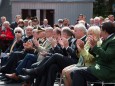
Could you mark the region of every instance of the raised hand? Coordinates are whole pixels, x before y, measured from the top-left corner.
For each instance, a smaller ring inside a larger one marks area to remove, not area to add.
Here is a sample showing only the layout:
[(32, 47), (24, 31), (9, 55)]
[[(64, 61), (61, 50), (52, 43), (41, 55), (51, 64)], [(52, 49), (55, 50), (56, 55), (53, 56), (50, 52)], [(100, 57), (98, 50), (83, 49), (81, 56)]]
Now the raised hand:
[(52, 47), (55, 47), (57, 44), (57, 40), (53, 38), (49, 38), (50, 44), (51, 42)]
[(6, 37), (6, 35), (5, 34), (1, 34), (1, 37)]
[(70, 45), (69, 44), (68, 40), (64, 37), (62, 37), (62, 40), (65, 48), (66, 48)]
[(39, 46), (39, 42), (38, 42), (37, 38), (34, 37), (32, 40), (32, 41), (37, 48)]
[(80, 39), (79, 38), (76, 42), (76, 46), (77, 46), (79, 53), (83, 48), (84, 50), (84, 42)]
[(61, 37), (58, 42), (61, 46), (63, 49), (64, 46), (64, 44)]
[(46, 56), (48, 53), (45, 51), (39, 53), (43, 56)]
[(92, 48), (96, 45), (98, 40), (97, 39), (96, 37), (92, 36), (88, 36), (88, 38), (91, 48)]
[(27, 50), (33, 49), (33, 43), (28, 41), (25, 43), (23, 43), (24, 49)]

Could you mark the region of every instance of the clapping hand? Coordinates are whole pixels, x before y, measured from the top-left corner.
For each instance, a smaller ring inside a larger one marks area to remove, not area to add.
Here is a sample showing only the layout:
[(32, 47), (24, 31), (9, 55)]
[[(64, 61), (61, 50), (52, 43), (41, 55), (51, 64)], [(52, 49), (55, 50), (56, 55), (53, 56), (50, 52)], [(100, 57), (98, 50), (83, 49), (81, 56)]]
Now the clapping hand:
[(1, 37), (6, 37), (6, 35), (5, 34), (1, 34)]
[(61, 46), (63, 49), (64, 46), (64, 44), (61, 37), (58, 42)]
[(25, 43), (23, 43), (24, 48), (25, 50), (29, 50), (33, 49), (33, 43), (28, 41)]
[(97, 39), (95, 36), (88, 36), (88, 38), (91, 48), (92, 48), (96, 45), (98, 40)]
[(51, 42), (52, 47), (55, 47), (57, 44), (57, 40), (51, 37), (50, 39), (49, 37), (50, 44)]
[(67, 39), (63, 37), (62, 38), (63, 44), (66, 49), (69, 45), (69, 43)]
[(39, 46), (39, 42), (38, 42), (37, 38), (34, 37), (32, 40), (32, 41), (37, 48)]
[(46, 56), (47, 54), (47, 52), (45, 51), (39, 53), (43, 56)]
[(76, 42), (76, 45), (78, 49), (78, 53), (79, 52), (83, 49), (84, 49), (84, 42), (80, 39), (79, 38)]

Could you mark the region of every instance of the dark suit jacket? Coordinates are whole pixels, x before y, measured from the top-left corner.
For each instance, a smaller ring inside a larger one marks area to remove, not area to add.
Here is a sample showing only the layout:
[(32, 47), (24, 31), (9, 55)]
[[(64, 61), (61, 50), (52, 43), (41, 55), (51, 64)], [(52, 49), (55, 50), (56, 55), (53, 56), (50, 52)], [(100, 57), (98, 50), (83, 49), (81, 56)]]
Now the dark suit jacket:
[[(73, 39), (71, 44), (67, 49), (67, 51), (72, 58), (76, 60), (76, 64), (77, 63), (79, 58), (76, 52), (77, 52), (77, 50), (76, 43), (77, 39)], [(81, 40), (85, 42), (86, 36), (84, 36)]]
[[(23, 41), (21, 39), (20, 41), (16, 43), (13, 49), (13, 51), (22, 51), (24, 47), (23, 46)], [(13, 43), (9, 46), (11, 47), (7, 47), (9, 48), (5, 51), (5, 53), (9, 53), (12, 46), (14, 42), (13, 40)]]
[(115, 34), (113, 34), (113, 35), (104, 41), (103, 42), (101, 46), (102, 47), (99, 47), (95, 46), (92, 50), (96, 55), (95, 60), (96, 60), (95, 64), (88, 68), (92, 71), (90, 72), (99, 79), (105, 81), (110, 82), (114, 81), (112, 82), (115, 82)]
[(18, 26), (17, 22), (12, 22), (10, 26), (13, 30)]
[(34, 37), (32, 36), (28, 36), (30, 37), (23, 36), (22, 39), (25, 44), (27, 41), (32, 39)]

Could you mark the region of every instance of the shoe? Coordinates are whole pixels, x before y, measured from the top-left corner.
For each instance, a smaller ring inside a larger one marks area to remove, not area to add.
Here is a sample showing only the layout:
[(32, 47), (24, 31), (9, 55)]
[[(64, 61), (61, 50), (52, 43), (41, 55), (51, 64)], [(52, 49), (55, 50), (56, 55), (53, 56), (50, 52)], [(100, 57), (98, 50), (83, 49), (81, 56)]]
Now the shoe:
[(0, 76), (4, 75), (2, 74), (4, 73), (0, 73)]
[(7, 81), (5, 81), (5, 85), (6, 84), (16, 83), (14, 80), (10, 79)]
[(18, 76), (21, 80), (26, 81), (30, 81), (31, 77), (32, 76), (26, 75), (27, 76), (20, 75)]
[(27, 75), (35, 75), (36, 73), (34, 69), (27, 69), (23, 68), (22, 71)]
[(9, 78), (5, 77), (6, 78), (1, 79), (1, 81), (9, 81)]
[(4, 76), (6, 75), (1, 75), (3, 76), (0, 76), (0, 80), (1, 80), (6, 77)]
[(7, 67), (3, 66), (0, 68), (0, 72), (3, 73), (4, 73), (4, 72), (6, 68)]
[(19, 80), (19, 77), (15, 74), (17, 73), (12, 73), (14, 74), (5, 74), (6, 76), (7, 77), (11, 79), (13, 79), (17, 81)]

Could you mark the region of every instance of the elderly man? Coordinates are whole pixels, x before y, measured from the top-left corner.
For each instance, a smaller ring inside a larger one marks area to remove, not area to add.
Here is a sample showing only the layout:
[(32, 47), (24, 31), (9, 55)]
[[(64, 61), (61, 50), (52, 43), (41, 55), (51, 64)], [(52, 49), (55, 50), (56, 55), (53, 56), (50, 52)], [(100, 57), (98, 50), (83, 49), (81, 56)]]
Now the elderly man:
[(90, 40), (90, 42), (89, 40), (92, 50), (91, 48), (92, 52), (96, 54), (95, 59), (96, 60), (94, 64), (91, 66), (87, 68), (81, 69), (76, 70), (71, 73), (72, 82), (72, 86), (85, 86), (88, 80), (89, 81), (93, 82), (98, 81), (100, 80), (101, 81), (111, 82), (115, 82), (115, 66), (114, 68), (115, 62), (115, 58), (114, 60), (115, 52), (115, 27), (113, 23), (111, 22), (106, 22), (102, 24), (101, 33), (101, 37), (103, 37), (103, 42), (101, 46), (99, 46), (96, 44), (97, 42), (94, 36), (93, 38), (91, 35)]
[(6, 21), (6, 17), (4, 16), (1, 17), (1, 22), (0, 27), (4, 27), (2, 26), (5, 21)]
[(48, 25), (48, 20), (46, 19), (43, 20), (43, 25), (40, 26), (43, 28), (51, 27), (52, 26)]
[(16, 15), (15, 20), (15, 21), (11, 23), (10, 27), (14, 30), (18, 25), (18, 22), (20, 18), (21, 20), (21, 15)]
[[(62, 47), (63, 45), (63, 48), (62, 48), (65, 54), (53, 53), (55, 54), (52, 54), (47, 60), (47, 56), (41, 63), (43, 63), (34, 69), (24, 69), (25, 72), (32, 77), (35, 77), (35, 75), (39, 76), (38, 78), (42, 77), (47, 74), (43, 74), (46, 72), (49, 73), (47, 72), (51, 73), (47, 75), (51, 76), (50, 81), (47, 81), (49, 83), (47, 83), (46, 82), (45, 80), (44, 83), (45, 83), (48, 85), (46, 86), (53, 86), (56, 76), (56, 73), (59, 72), (65, 67), (72, 64), (77, 63), (78, 59), (75, 51), (76, 51), (75, 47), (71, 46), (73, 43), (72, 44), (73, 37), (72, 39), (73, 34), (69, 27), (65, 27), (63, 28), (62, 29), (62, 30), (61, 34), (62, 40), (60, 38), (60, 43)], [(24, 80), (28, 79), (25, 77), (25, 78), (21, 76), (22, 79)], [(55, 69), (52, 70), (50, 69), (51, 67)], [(50, 71), (50, 72), (48, 71), (49, 69)], [(40, 72), (38, 71), (41, 70)], [(49, 80), (48, 78), (47, 80)], [(43, 84), (42, 86), (44, 86)]]

